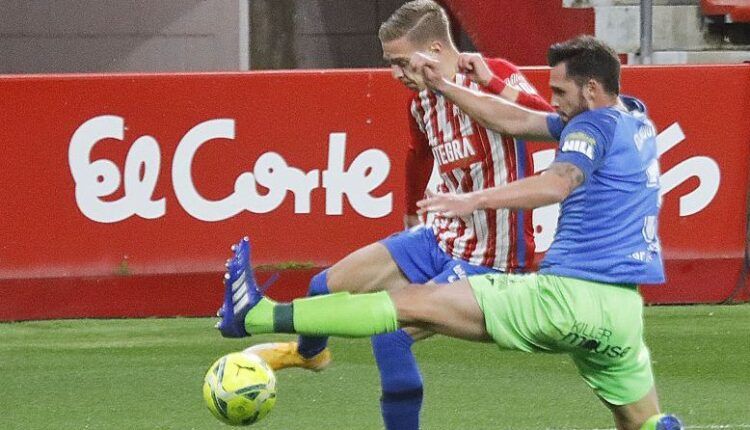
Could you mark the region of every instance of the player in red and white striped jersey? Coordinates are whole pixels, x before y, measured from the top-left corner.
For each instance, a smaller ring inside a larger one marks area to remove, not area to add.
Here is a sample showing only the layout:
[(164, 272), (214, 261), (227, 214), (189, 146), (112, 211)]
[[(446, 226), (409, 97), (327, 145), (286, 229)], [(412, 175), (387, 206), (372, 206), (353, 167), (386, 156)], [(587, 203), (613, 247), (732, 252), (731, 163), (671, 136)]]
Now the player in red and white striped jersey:
[[(504, 184), (524, 177), (530, 166), (525, 143), (510, 136), (504, 136), (483, 127), (440, 95), (425, 89), (420, 91), (411, 102), (410, 110), (413, 117), (412, 137), (407, 160), (407, 190), (406, 194), (407, 224), (416, 224), (416, 202), (422, 197), (435, 160), (442, 180), (440, 192), (464, 193)], [(530, 213), (516, 212), (505, 210), (487, 210), (475, 213), (469, 218), (447, 218), (440, 215), (435, 215), (432, 227), (441, 249), (455, 258), (465, 260), (472, 264), (492, 267), (505, 272), (523, 271), (531, 264), (534, 253), (533, 233)], [(461, 73), (456, 73), (453, 80), (460, 85), (501, 95), (505, 98), (534, 109), (551, 110), (549, 106), (536, 92), (515, 65), (502, 59), (485, 60), (478, 54), (459, 54), (456, 64)], [(395, 76), (411, 88), (416, 87), (399, 62), (405, 53), (397, 46), (392, 53), (385, 54), (390, 57)]]
[[(410, 229), (356, 251), (310, 280), (309, 296), (343, 291), (363, 292), (403, 287), (416, 283), (447, 283), (469, 275), (501, 271), (518, 271), (527, 267), (533, 254), (533, 239), (529, 217), (503, 210), (487, 210), (465, 219), (437, 216), (431, 228), (417, 225), (416, 202), (422, 198), (433, 167), (433, 160), (437, 161), (443, 181), (441, 191), (459, 193), (498, 186), (524, 177), (528, 158), (523, 143), (487, 130), (458, 109), (440, 95), (427, 90), (416, 73), (411, 73), (407, 66), (414, 52), (423, 52), (440, 60), (445, 75), (452, 76), (459, 84), (487, 91), (536, 109), (551, 110), (513, 64), (503, 60), (485, 60), (478, 54), (460, 54), (453, 42), (446, 12), (432, 0), (416, 0), (403, 5), (381, 26), (379, 34), (386, 62), (390, 65), (393, 77), (417, 93), (411, 105), (412, 135), (407, 159), (406, 224)], [(422, 400), (422, 379), (411, 346), (414, 341), (426, 337), (429, 333), (401, 330), (393, 333), (373, 337), (373, 350), (381, 376), (381, 408), (386, 430), (418, 430)], [(296, 366), (320, 371), (332, 360), (324, 338), (301, 336), (298, 344), (294, 342), (256, 345), (248, 349), (264, 358), (274, 369)]]

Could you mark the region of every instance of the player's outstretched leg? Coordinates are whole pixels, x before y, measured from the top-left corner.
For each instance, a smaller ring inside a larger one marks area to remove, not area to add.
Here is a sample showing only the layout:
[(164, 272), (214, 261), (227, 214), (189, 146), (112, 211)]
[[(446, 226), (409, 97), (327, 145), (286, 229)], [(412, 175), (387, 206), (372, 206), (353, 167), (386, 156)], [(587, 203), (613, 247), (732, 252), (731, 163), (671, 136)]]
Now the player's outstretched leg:
[(277, 303), (267, 298), (263, 297), (245, 312), (245, 331), (250, 334), (271, 333), (293, 333), (316, 336), (365, 337), (397, 330), (398, 324), (396, 307), (387, 292), (364, 294), (353, 294), (342, 292), (317, 297), (297, 299), (290, 303)]
[(397, 309), (387, 292), (354, 295), (347, 293), (338, 293), (316, 297), (295, 300), (291, 303), (277, 303), (265, 297), (255, 281), (250, 261), (250, 248), (249, 241), (246, 237), (233, 247), (234, 255), (227, 263), (227, 272), (225, 276), (225, 295), (223, 304), (218, 313), (222, 320), (216, 325), (224, 337), (243, 337), (255, 333), (294, 333), (317, 336), (326, 335), (349, 337), (365, 337), (398, 330)]
[(263, 296), (256, 283), (249, 263), (249, 243), (245, 237), (235, 249), (234, 257), (230, 260), (225, 281), (225, 296), (221, 322), (216, 325), (225, 337), (240, 337), (258, 333), (293, 333), (316, 336), (366, 337), (398, 330), (400, 323), (463, 339), (484, 341), (488, 339), (483, 312), (478, 305), (470, 284), (465, 280), (443, 285), (415, 285), (386, 292), (355, 294), (343, 292), (308, 298), (297, 299), (290, 303), (277, 303)]
[[(331, 293), (345, 291), (361, 293), (400, 288), (409, 284), (388, 248), (381, 242), (368, 245), (351, 253), (331, 267), (317, 274), (310, 280), (307, 297), (321, 297)], [(265, 343), (253, 346), (251, 351), (262, 357), (274, 370), (290, 367), (299, 367), (317, 371), (326, 367), (331, 361), (331, 354), (327, 346), (327, 336), (299, 336), (298, 342)], [(422, 236), (410, 235), (412, 242)]]
[[(297, 367), (320, 372), (330, 365), (333, 357), (327, 345), (327, 337), (320, 337), (300, 336), (299, 342), (287, 342), (265, 343), (255, 345), (245, 350), (260, 356), (272, 369), (277, 370), (292, 367)], [(315, 275), (311, 280), (308, 292), (308, 297), (323, 295), (329, 293), (327, 285), (327, 269)]]

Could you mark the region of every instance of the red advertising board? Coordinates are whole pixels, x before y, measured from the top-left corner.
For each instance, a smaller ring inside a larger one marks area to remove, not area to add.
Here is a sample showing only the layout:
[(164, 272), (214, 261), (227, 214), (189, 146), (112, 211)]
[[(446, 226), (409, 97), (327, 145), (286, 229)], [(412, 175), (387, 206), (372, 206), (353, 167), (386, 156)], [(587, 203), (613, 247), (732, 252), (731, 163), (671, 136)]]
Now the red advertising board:
[[(213, 295), (230, 243), (246, 234), (252, 237), (255, 264), (294, 262), (322, 267), (401, 228), (405, 144), (408, 133), (408, 91), (392, 80), (385, 70), (219, 74), (0, 77), (3, 155), (0, 170), (0, 236), (0, 320), (50, 317), (129, 315), (125, 310), (95, 312), (108, 297), (99, 288), (118, 288), (119, 301), (170, 301), (185, 288), (192, 298), (210, 283)], [(670, 280), (666, 286), (643, 289), (650, 302), (716, 302), (726, 299), (738, 281), (745, 245), (746, 201), (750, 127), (750, 65), (735, 66), (626, 68), (623, 74), (623, 91), (644, 99), (659, 130), (664, 201), (660, 226)], [(535, 215), (541, 251), (554, 228), (554, 209), (546, 208)], [(202, 315), (210, 313), (203, 302), (192, 300), (174, 313)], [(305, 289), (304, 280), (288, 281), (275, 288), (282, 297)], [(546, 89), (546, 70), (528, 70), (529, 78), (541, 89)], [(539, 168), (549, 159), (549, 153), (534, 154)], [(152, 313), (169, 315), (167, 304)], [(149, 315), (148, 306), (133, 315)]]

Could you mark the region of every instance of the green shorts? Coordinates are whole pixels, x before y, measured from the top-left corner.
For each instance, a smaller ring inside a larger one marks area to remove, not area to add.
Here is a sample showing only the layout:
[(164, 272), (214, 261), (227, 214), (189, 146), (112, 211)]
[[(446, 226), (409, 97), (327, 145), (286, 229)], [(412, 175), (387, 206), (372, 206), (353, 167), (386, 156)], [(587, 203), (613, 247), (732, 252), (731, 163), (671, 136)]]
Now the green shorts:
[(600, 397), (614, 405), (630, 404), (644, 397), (654, 384), (649, 352), (643, 341), (642, 297), (633, 286), (620, 286), (551, 275), (534, 274), (526, 275), (488, 274), (469, 277), (469, 281), (485, 317), (487, 331), (500, 348), (530, 352), (569, 353), (583, 378)]

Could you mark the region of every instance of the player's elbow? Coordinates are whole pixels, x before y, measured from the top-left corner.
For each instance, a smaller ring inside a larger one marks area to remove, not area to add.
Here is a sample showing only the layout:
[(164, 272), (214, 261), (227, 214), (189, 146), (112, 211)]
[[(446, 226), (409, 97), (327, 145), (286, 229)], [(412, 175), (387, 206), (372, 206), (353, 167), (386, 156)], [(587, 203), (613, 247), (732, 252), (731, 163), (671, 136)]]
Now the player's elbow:
[(551, 200), (550, 204), (560, 203), (565, 200), (572, 191), (569, 187), (565, 186), (561, 186), (553, 189), (549, 199)]
[(573, 190), (570, 183), (562, 178), (558, 177), (555, 175), (544, 175), (547, 179), (548, 185), (545, 187), (547, 204), (555, 204), (560, 203), (568, 197)]

